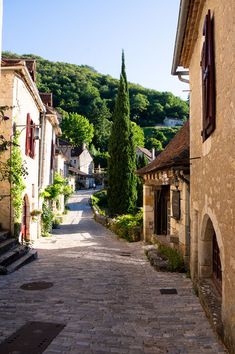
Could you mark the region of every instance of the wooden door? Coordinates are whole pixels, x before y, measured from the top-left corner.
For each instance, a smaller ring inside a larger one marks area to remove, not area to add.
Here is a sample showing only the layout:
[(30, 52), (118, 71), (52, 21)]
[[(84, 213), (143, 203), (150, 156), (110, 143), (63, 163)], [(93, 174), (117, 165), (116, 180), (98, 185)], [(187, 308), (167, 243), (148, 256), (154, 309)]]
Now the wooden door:
[(220, 256), (220, 252), (217, 241), (215, 232), (213, 235), (213, 278), (215, 282), (215, 284), (217, 288), (221, 293), (222, 290), (222, 273)]
[(22, 239), (22, 243), (25, 239), (26, 241), (26, 235), (27, 227), (26, 222), (27, 224), (27, 207), (26, 198), (24, 198), (23, 205), (22, 222), (21, 231)]

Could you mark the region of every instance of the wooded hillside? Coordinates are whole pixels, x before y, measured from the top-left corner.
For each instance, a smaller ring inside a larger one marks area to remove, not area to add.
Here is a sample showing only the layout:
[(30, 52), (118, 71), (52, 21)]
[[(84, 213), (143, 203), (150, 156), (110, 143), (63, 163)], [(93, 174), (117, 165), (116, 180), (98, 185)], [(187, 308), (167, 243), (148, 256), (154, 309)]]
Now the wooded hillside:
[[(87, 66), (82, 66), (60, 62), (52, 62), (35, 55), (30, 54), (20, 56), (9, 52), (4, 52), (2, 56), (13, 57), (28, 57), (37, 59), (37, 85), (40, 92), (53, 92), (54, 107), (63, 109), (67, 112), (75, 112), (85, 116), (94, 126), (94, 136), (93, 143), (95, 147), (106, 151), (109, 137), (110, 128), (115, 99), (118, 88), (118, 80), (108, 75), (103, 75), (97, 72), (94, 68)], [(131, 120), (143, 127), (150, 126), (154, 126), (161, 123), (166, 116), (186, 119), (188, 115), (188, 103), (168, 92), (160, 92), (142, 87), (142, 86), (130, 83), (129, 85), (131, 113)]]

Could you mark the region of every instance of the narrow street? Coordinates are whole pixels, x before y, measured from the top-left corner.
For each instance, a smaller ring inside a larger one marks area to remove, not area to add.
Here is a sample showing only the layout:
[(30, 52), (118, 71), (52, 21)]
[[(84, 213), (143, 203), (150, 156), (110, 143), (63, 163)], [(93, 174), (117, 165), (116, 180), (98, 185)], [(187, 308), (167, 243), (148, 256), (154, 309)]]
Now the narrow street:
[[(35, 246), (38, 251), (39, 259), (25, 266), (16, 272), (0, 278), (0, 338), (1, 342), (22, 326), (28, 321), (37, 321), (61, 323), (66, 326), (52, 342), (44, 353), (50, 354), (65, 353), (73, 354), (110, 353), (129, 354), (155, 353), (216, 354), (225, 352), (212, 331), (197, 298), (193, 292), (191, 282), (185, 275), (179, 274), (156, 272), (145, 259), (142, 242), (130, 244), (122, 240), (118, 240), (113, 233), (95, 222), (88, 201), (91, 191), (81, 191), (70, 199), (70, 211), (59, 229), (54, 230), (52, 237), (40, 239)], [(47, 289), (27, 291), (20, 288), (22, 284), (37, 281), (53, 282), (53, 286)], [(179, 294), (161, 295), (159, 290), (163, 288), (176, 288)]]

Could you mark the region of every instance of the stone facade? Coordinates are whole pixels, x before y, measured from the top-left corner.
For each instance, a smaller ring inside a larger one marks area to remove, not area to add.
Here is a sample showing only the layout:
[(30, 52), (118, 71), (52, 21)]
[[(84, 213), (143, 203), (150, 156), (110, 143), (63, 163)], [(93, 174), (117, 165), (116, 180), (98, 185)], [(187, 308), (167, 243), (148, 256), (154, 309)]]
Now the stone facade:
[[(44, 109), (43, 104), (37, 92), (36, 87), (25, 66), (21, 64), (15, 68), (12, 66), (2, 67), (0, 86), (0, 106), (8, 106), (9, 108), (5, 113), (9, 120), (1, 122), (0, 127), (1, 134), (8, 140), (12, 140), (14, 132), (13, 125), (19, 133), (20, 146), (23, 160), (29, 173), (25, 177), (25, 189), (23, 197), (26, 205), (26, 239), (35, 240), (38, 235), (38, 224), (31, 215), (32, 211), (39, 208), (38, 184), (39, 168), (39, 141), (35, 139), (35, 157), (26, 156), (26, 132), (27, 116), (29, 113), (33, 122), (38, 127), (40, 123), (40, 114)], [(11, 205), (10, 186), (7, 181), (0, 182), (0, 195), (5, 196), (0, 202), (0, 218), (1, 228), (10, 230), (13, 234), (14, 226), (14, 211)], [(1, 155), (1, 160), (4, 162), (10, 157), (11, 147), (7, 152)]]
[[(182, 66), (189, 69), (190, 87), (190, 130), (191, 134), (190, 145), (191, 168), (190, 185), (191, 223), (191, 257), (190, 261), (192, 278), (196, 281), (202, 279), (213, 279), (215, 271), (215, 260), (218, 264), (218, 252), (221, 263), (222, 273), (221, 299), (222, 303), (222, 318), (224, 326), (224, 340), (231, 349), (231, 353), (235, 353), (235, 240), (234, 236), (235, 228), (235, 151), (234, 147), (235, 125), (235, 97), (234, 92), (235, 70), (235, 23), (234, 19), (235, 11), (235, 4), (233, 0), (222, 1), (218, 0), (209, 0), (205, 1), (191, 1), (188, 12), (188, 21), (184, 28), (185, 37), (177, 65)], [(203, 28), (206, 15), (209, 9), (214, 20), (214, 46), (216, 89), (215, 99), (216, 111), (216, 128), (208, 138), (203, 142), (201, 135), (202, 127), (202, 75), (200, 65), (203, 41)], [(214, 252), (216, 242), (218, 246), (217, 257)]]
[(157, 241), (166, 244), (179, 250), (184, 257), (186, 265), (189, 263), (189, 159), (189, 127), (188, 121), (167, 146), (165, 150), (153, 161), (148, 165), (137, 171), (137, 174), (143, 177), (144, 184), (143, 187), (143, 206), (144, 224), (143, 228), (144, 238), (145, 242), (153, 242)]

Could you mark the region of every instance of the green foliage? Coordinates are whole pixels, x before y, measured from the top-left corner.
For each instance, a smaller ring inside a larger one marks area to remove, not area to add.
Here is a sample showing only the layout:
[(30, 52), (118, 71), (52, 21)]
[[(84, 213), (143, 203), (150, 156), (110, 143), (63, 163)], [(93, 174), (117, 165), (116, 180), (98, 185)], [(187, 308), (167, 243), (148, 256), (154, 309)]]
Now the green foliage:
[(134, 122), (131, 122), (133, 134), (134, 144), (135, 146), (144, 147), (144, 143), (145, 141), (143, 129)]
[(101, 215), (106, 215), (106, 211), (108, 206), (107, 193), (106, 189), (95, 193), (91, 196), (91, 200), (92, 206), (96, 208)]
[(154, 148), (156, 152), (164, 150), (163, 149), (162, 142), (154, 138), (148, 138), (146, 144), (146, 148), (150, 150), (153, 148)]
[(159, 252), (161, 256), (165, 257), (169, 262), (168, 266), (168, 270), (172, 272), (183, 272), (185, 271), (184, 260), (182, 255), (175, 249), (168, 247), (164, 245), (160, 244), (158, 247), (158, 252)]
[[(36, 58), (37, 62), (37, 85), (40, 92), (52, 92), (53, 96), (54, 106), (62, 109), (70, 113), (74, 112), (84, 116), (94, 125), (94, 137), (93, 141), (96, 147), (103, 151), (107, 151), (107, 145), (111, 128), (111, 117), (114, 110), (116, 96), (118, 91), (118, 80), (114, 79), (110, 76), (97, 73), (93, 68), (84, 65), (80, 66), (61, 62), (52, 62), (35, 55), (24, 54), (22, 57)], [(168, 92), (159, 92), (155, 90), (147, 89), (139, 85), (130, 83), (129, 85), (130, 103), (130, 119), (141, 126), (154, 126), (161, 123), (166, 116), (184, 119), (188, 118), (188, 102), (184, 101)], [(3, 56), (12, 57), (19, 57), (21, 56), (4, 51)], [(126, 82), (125, 68), (123, 65), (123, 70)]]
[(42, 236), (45, 236), (43, 237), (49, 236), (50, 231), (51, 232), (53, 221), (53, 217), (54, 217), (51, 206), (50, 205), (48, 202), (44, 201), (42, 207), (42, 213), (41, 217), (42, 223)]
[(139, 241), (140, 237), (140, 233), (143, 227), (143, 212), (142, 210), (135, 214), (136, 215), (129, 214), (118, 216), (113, 226), (113, 229), (115, 233), (122, 238), (123, 238), (130, 242), (137, 241)]
[(76, 113), (67, 113), (63, 115), (63, 116), (61, 124), (62, 134), (63, 132), (62, 138), (63, 138), (69, 142), (74, 146), (79, 146), (83, 144), (81, 143), (85, 143), (88, 145), (92, 140), (94, 133), (94, 129), (93, 125), (89, 123), (88, 119), (87, 119), (83, 116)]
[(170, 141), (173, 138), (180, 128), (181, 127), (145, 127), (144, 129), (143, 127), (146, 144), (145, 143), (146, 148), (150, 149), (155, 148), (157, 152), (163, 150)]
[(113, 123), (109, 146), (109, 151), (110, 157), (108, 167), (108, 176), (109, 180), (108, 197), (109, 208), (111, 215), (123, 214), (129, 212), (134, 212), (137, 197), (136, 186), (136, 177), (135, 173), (136, 167), (136, 148), (133, 136), (133, 132), (130, 120), (130, 109), (128, 88), (126, 78), (124, 60), (124, 55), (122, 58), (122, 71), (120, 77), (120, 81), (117, 99), (113, 116)]
[(14, 209), (14, 222), (19, 223), (21, 222), (23, 202), (23, 193), (26, 187), (25, 185), (24, 178), (27, 174), (27, 170), (23, 162), (19, 145), (19, 132), (16, 132), (13, 138), (13, 143), (12, 147), (11, 156), (8, 160), (7, 163), (9, 167), (10, 171), (9, 177), (9, 181), (11, 184), (11, 190), (12, 202)]
[(62, 177), (60, 174), (56, 173), (54, 179), (54, 183), (48, 186), (41, 194), (41, 196), (45, 199), (50, 201), (53, 200), (57, 200), (60, 195), (64, 195), (65, 200), (65, 204), (71, 194), (73, 193), (72, 187), (68, 185), (68, 180)]

